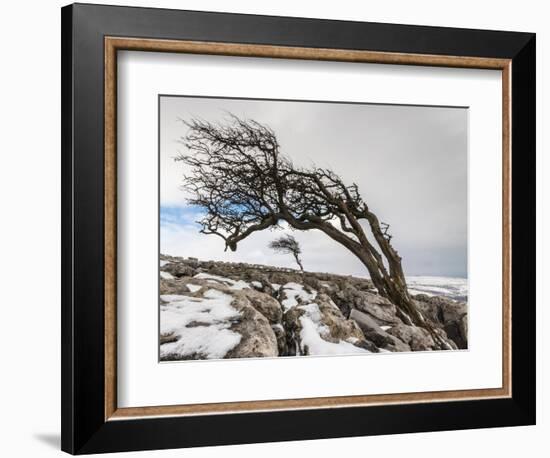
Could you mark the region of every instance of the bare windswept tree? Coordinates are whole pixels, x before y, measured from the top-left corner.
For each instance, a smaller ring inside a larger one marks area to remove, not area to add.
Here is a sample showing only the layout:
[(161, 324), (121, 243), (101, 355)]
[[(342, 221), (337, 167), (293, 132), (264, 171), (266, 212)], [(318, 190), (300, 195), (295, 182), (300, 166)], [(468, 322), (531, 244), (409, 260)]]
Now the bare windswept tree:
[(189, 132), (181, 141), (190, 152), (175, 158), (189, 166), (190, 172), (184, 176), (184, 189), (190, 194), (189, 203), (205, 209), (205, 217), (200, 221), (202, 233), (215, 235), (223, 239), (227, 248), (235, 251), (239, 242), (256, 232), (276, 227), (285, 222), (292, 228), (303, 231), (317, 229), (345, 247), (364, 264), (378, 293), (397, 306), (403, 319), (412, 324), (423, 327), (430, 333), (440, 348), (450, 348), (448, 344), (424, 318), (409, 294), (399, 254), (391, 244), (387, 225), (382, 224), (363, 199), (356, 184), (347, 184), (332, 170), (325, 168), (303, 168), (294, 166), (290, 158), (282, 153), (275, 134), (268, 126), (231, 115), (226, 123), (216, 124), (195, 118), (185, 122)]
[(298, 241), (291, 234), (282, 236), (274, 240), (269, 243), (269, 248), (273, 249), (274, 251), (286, 254), (291, 254), (294, 258), (300, 269), (303, 273), (304, 269), (301, 260), (299, 256), (301, 253), (301, 248)]

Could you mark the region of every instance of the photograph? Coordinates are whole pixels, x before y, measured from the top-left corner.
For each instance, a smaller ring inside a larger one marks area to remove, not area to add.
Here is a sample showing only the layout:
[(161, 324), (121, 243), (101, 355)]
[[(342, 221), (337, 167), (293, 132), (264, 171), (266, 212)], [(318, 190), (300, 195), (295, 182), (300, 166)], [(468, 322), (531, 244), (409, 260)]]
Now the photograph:
[(338, 355), (430, 351), (468, 350), (468, 107), (452, 107), (159, 95), (159, 360), (164, 362), (211, 359)]

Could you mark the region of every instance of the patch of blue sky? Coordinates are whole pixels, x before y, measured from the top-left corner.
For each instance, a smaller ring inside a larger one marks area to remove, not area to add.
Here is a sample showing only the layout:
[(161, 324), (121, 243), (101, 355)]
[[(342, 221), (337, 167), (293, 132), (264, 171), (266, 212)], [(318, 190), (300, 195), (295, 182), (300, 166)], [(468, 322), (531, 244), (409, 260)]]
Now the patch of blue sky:
[(197, 221), (200, 220), (204, 212), (200, 207), (186, 205), (188, 206), (160, 206), (160, 223), (161, 227), (176, 226), (184, 226), (197, 225), (198, 227)]

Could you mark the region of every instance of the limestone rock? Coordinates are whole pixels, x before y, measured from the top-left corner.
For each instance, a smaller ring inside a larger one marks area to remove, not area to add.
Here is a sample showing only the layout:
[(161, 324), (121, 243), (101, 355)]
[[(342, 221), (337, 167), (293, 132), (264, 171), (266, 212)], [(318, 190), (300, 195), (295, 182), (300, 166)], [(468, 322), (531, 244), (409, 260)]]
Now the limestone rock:
[(160, 278), (160, 295), (177, 294), (185, 294), (190, 292), (187, 286), (185, 281), (181, 279), (164, 279)]
[(161, 267), (161, 271), (166, 272), (177, 278), (184, 277), (191, 277), (195, 275), (196, 269), (186, 264), (181, 263), (177, 262), (171, 262)]
[(389, 351), (396, 352), (411, 351), (411, 347), (396, 337), (390, 334), (380, 327), (372, 317), (356, 309), (352, 309), (349, 319), (353, 319), (364, 333), (366, 339), (375, 344), (378, 348), (382, 348)]
[(237, 292), (237, 294), (246, 297), (254, 308), (264, 316), (272, 324), (280, 323), (282, 319), (282, 313), (283, 315), (281, 304), (273, 297), (264, 293), (251, 289), (244, 289)]
[(287, 333), (287, 339), (289, 354), (345, 354), (367, 352), (379, 352), (378, 348), (372, 343), (366, 340), (363, 333), (355, 321), (346, 319), (340, 310), (326, 294), (319, 294), (313, 302), (301, 304), (292, 307), (284, 314), (283, 324)]
[(342, 310), (346, 303), (349, 308), (348, 316), (351, 311), (354, 308), (371, 316), (378, 325), (395, 325), (403, 322), (398, 318), (396, 306), (383, 297), (370, 291), (362, 291), (351, 285), (345, 285), (340, 291), (335, 294), (337, 302)]
[[(240, 290), (235, 290), (221, 284), (201, 279), (183, 277), (176, 280), (163, 280), (162, 290), (166, 295), (161, 295), (161, 359), (165, 361), (176, 360), (263, 357), (274, 357), (279, 355), (277, 338), (268, 319), (253, 306), (247, 295)], [(193, 292), (187, 291), (192, 286)]]
[(241, 335), (241, 339), (240, 343), (226, 354), (226, 358), (272, 357), (279, 356), (277, 339), (268, 319), (255, 309), (247, 298), (240, 295), (236, 295), (231, 305), (241, 313), (240, 319), (230, 327), (231, 330)]
[(443, 297), (432, 297), (425, 295), (415, 295), (415, 303), (425, 317), (429, 320), (437, 327), (444, 330), (449, 339), (453, 341), (457, 348), (462, 349), (468, 348), (467, 324), (467, 304), (463, 302), (459, 302)]
[[(184, 353), (185, 358), (176, 352), (164, 352), (164, 359), (194, 359), (232, 357), (284, 356), (298, 354), (345, 354), (369, 351), (421, 351), (436, 348), (431, 335), (424, 328), (412, 326), (410, 320), (392, 303), (378, 294), (370, 280), (364, 278), (325, 273), (301, 272), (295, 269), (252, 264), (202, 260), (161, 255), (160, 295), (161, 323), (164, 309), (178, 314), (181, 310), (170, 309), (171, 302), (178, 301), (189, 305), (190, 310), (207, 301), (209, 292), (216, 291), (224, 294), (235, 313), (228, 313), (222, 321), (210, 320), (207, 307), (200, 311), (198, 318), (185, 321), (183, 334), (169, 329), (159, 335), (161, 348), (181, 348), (180, 336), (186, 334), (190, 345), (197, 342), (194, 338), (203, 331), (213, 336), (205, 347), (198, 346), (195, 352)], [(468, 325), (467, 304), (444, 297), (434, 297), (421, 294), (414, 296), (415, 303), (425, 318), (442, 338), (449, 343), (449, 349), (468, 348)]]
[(412, 351), (424, 351), (436, 349), (437, 347), (428, 331), (423, 328), (410, 325), (400, 324), (389, 329), (387, 332), (405, 343), (410, 347)]
[(278, 352), (279, 356), (289, 356), (289, 351), (287, 339), (287, 333), (285, 329), (281, 323), (272, 324), (272, 329), (276, 338), (277, 342)]

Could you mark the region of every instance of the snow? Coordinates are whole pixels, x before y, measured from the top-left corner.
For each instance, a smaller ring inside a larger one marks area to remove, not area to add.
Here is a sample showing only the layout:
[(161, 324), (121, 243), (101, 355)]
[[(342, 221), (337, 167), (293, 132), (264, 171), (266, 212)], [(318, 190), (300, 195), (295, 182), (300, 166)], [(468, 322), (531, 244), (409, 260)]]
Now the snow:
[(386, 331), (392, 328), (392, 326), (380, 326), (381, 329), (385, 331)]
[(300, 299), (302, 303), (308, 303), (314, 300), (317, 296), (317, 292), (313, 290), (311, 293), (306, 292), (303, 285), (292, 282), (288, 282), (283, 287), (283, 291), (285, 295), (285, 299), (281, 302), (285, 310), (286, 311), (298, 305), (298, 299)]
[(271, 287), (275, 290), (279, 290), (281, 286), (280, 284), (275, 283), (271, 283)]
[(320, 310), (318, 304), (314, 303), (309, 304), (300, 306), (299, 309), (305, 311), (305, 316), (312, 320), (324, 328), (324, 331), (328, 331), (327, 327), (321, 323), (322, 315)]
[[(350, 339), (349, 341), (329, 342), (323, 338), (330, 337), (330, 330), (326, 325), (322, 323), (322, 314), (317, 303), (313, 302), (317, 296), (317, 291), (307, 292), (302, 284), (290, 282), (283, 285), (283, 290), (285, 294), (285, 299), (281, 302), (286, 312), (295, 307), (305, 312), (300, 318), (300, 323), (302, 328), (300, 332), (300, 338), (299, 353), (304, 353), (307, 346), (308, 355), (336, 355), (360, 353), (369, 353), (367, 350), (353, 345), (358, 339)], [(331, 305), (338, 308), (331, 300)]]
[(462, 301), (466, 300), (468, 295), (468, 281), (466, 278), (446, 277), (422, 276), (412, 276), (406, 278), (410, 294), (424, 294), (428, 296), (445, 296), (452, 299)]
[(186, 300), (188, 296), (173, 294), (166, 294), (164, 295), (160, 295), (161, 300), (164, 302), (172, 302)]
[(186, 284), (186, 287), (193, 293), (194, 293), (200, 290), (203, 287), (200, 285), (190, 284)]
[(263, 286), (261, 282), (257, 281), (252, 281), (250, 284), (254, 287), (258, 289), (261, 289)]
[(170, 263), (172, 261), (160, 260), (160, 267), (162, 267)]
[(410, 294), (415, 295), (423, 294), (427, 296), (432, 297), (436, 296), (436, 294), (435, 293), (421, 290), (412, 288), (409, 287), (408, 290)]
[(250, 286), (248, 283), (241, 280), (236, 281), (225, 277), (203, 273), (199, 273), (193, 277), (199, 279), (204, 279), (212, 282), (219, 283), (230, 288), (234, 290), (240, 290), (250, 288)]
[(216, 290), (210, 289), (204, 293), (202, 298), (179, 295), (161, 295), (161, 299), (169, 303), (161, 305), (160, 332), (164, 335), (174, 334), (178, 341), (163, 344), (160, 348), (161, 356), (176, 355), (183, 357), (197, 354), (206, 359), (217, 359), (222, 358), (232, 349), (240, 343), (241, 335), (229, 329), (233, 321), (239, 317), (240, 313), (230, 305), (232, 300), (231, 296)]
[(302, 328), (300, 332), (301, 343), (300, 346), (301, 351), (304, 352), (307, 345), (308, 355), (337, 355), (363, 353), (370, 353), (368, 350), (355, 346), (351, 342), (341, 341), (334, 343), (323, 339), (323, 336), (327, 337), (330, 333), (328, 327), (321, 322), (321, 313), (317, 304), (311, 303), (304, 306), (298, 306), (307, 313), (300, 317), (300, 321)]
[(221, 359), (232, 349), (240, 343), (241, 335), (227, 329), (222, 329), (212, 326), (198, 326), (191, 328), (185, 328), (185, 332), (177, 342), (168, 343), (161, 346), (161, 356), (178, 354), (183, 357), (187, 355), (200, 354), (202, 359)]
[(168, 272), (160, 271), (160, 277), (163, 279), (174, 279), (174, 276)]

